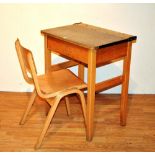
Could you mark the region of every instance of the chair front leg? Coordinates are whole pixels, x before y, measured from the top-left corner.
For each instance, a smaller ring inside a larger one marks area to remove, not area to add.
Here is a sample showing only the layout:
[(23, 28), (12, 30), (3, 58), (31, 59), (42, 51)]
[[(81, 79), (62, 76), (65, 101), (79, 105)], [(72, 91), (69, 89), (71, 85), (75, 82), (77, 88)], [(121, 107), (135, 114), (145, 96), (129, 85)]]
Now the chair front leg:
[(79, 95), (81, 102), (83, 114), (84, 116), (85, 124), (86, 126), (86, 103), (85, 99), (84, 94), (83, 92), (79, 90), (77, 93)]
[(65, 97), (65, 101), (67, 112), (67, 113), (69, 117), (71, 113), (70, 110), (69, 97)]
[(27, 116), (32, 106), (37, 95), (35, 88), (34, 91), (33, 91), (30, 99), (26, 109), (19, 124), (22, 125), (24, 124)]
[(52, 107), (50, 109), (47, 117), (42, 131), (39, 137), (35, 146), (36, 149), (40, 148), (41, 145), (44, 137), (46, 133), (52, 119), (54, 115), (58, 105), (61, 98), (57, 97), (56, 96), (54, 103), (51, 103), (50, 104), (51, 100), (49, 99), (46, 101), (49, 102), (50, 105), (54, 104), (52, 105), (54, 106), (50, 106)]

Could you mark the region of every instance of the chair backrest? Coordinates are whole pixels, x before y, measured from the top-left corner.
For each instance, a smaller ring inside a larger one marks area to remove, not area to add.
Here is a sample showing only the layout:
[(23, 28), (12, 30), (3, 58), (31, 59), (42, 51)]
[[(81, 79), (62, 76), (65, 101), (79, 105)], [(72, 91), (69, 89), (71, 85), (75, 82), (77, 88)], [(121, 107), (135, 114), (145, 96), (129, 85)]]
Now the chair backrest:
[(27, 83), (28, 82), (29, 84), (33, 84), (32, 74), (29, 62), (28, 61), (28, 55), (31, 54), (32, 56), (32, 53), (27, 49), (23, 47), (20, 43), (19, 39), (17, 39), (15, 43), (16, 50), (18, 57), (20, 65), (22, 70), (23, 76)]
[(15, 43), (15, 45), (18, 57), (22, 71), (24, 78), (29, 84), (34, 84), (36, 89), (38, 93), (38, 94), (42, 95), (42, 93), (39, 87), (38, 79), (37, 78), (37, 74), (36, 67), (34, 61), (33, 56), (31, 51), (23, 47), (20, 43), (19, 39), (17, 39)]

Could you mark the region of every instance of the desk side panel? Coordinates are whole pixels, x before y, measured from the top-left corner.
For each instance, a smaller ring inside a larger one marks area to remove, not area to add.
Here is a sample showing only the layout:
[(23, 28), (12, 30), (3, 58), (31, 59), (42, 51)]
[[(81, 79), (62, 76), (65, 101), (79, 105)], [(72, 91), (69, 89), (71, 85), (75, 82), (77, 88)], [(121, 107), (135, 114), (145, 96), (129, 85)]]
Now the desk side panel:
[(107, 64), (112, 61), (118, 59), (125, 57), (127, 53), (127, 48), (128, 42), (124, 43), (123, 43), (107, 47), (99, 49), (96, 50), (97, 54), (96, 55), (96, 60), (97, 66), (103, 65), (107, 63)]
[(56, 38), (51, 37), (47, 37), (47, 47), (49, 50), (54, 52), (61, 56), (61, 55), (67, 58), (70, 58), (83, 63), (87, 64), (88, 62), (88, 49), (84, 48), (74, 44), (67, 42), (64, 41)]

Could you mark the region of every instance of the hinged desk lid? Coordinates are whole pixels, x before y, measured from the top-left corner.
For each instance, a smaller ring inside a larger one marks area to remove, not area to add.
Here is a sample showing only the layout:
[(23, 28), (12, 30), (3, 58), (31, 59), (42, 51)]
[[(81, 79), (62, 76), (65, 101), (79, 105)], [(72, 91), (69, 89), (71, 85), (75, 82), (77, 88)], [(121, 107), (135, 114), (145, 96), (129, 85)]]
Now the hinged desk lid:
[(82, 23), (74, 23), (76, 24), (59, 27), (43, 30), (41, 32), (46, 35), (52, 36), (52, 37), (60, 39), (86, 48), (99, 48), (106, 47), (112, 45), (114, 45), (120, 43), (136, 40), (137, 37), (135, 36), (130, 35), (102, 28), (86, 24)]

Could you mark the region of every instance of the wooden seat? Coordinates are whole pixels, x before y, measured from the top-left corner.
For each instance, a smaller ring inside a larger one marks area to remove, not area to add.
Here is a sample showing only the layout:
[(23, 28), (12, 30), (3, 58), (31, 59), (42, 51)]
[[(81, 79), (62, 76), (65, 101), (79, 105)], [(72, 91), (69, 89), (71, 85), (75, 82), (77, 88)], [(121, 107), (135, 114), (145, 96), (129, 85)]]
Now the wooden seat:
[(32, 106), (37, 95), (44, 99), (48, 102), (51, 107), (49, 111), (43, 128), (41, 133), (35, 146), (35, 148), (40, 148), (41, 144), (49, 126), (52, 119), (59, 103), (62, 98), (64, 97), (66, 102), (66, 106), (68, 115), (70, 114), (69, 99), (66, 95), (73, 94), (78, 94), (79, 97), (81, 101), (82, 107), (85, 123), (86, 125), (86, 107), (84, 95), (82, 91), (79, 90), (87, 87), (87, 85), (70, 71), (68, 69), (58, 70), (60, 71), (48, 72), (47, 74), (38, 76), (37, 73), (35, 65), (31, 51), (23, 47), (20, 43), (19, 39), (17, 39), (15, 43), (16, 50), (24, 78), (29, 84), (33, 84), (34, 88), (33, 92), (26, 109), (20, 122), (21, 125), (25, 123), (26, 118)]
[(85, 88), (86, 86), (83, 82), (82, 80), (81, 80), (73, 74), (70, 70), (66, 69), (62, 69), (62, 70), (52, 72), (48, 72), (48, 73), (44, 75), (38, 76), (38, 80), (41, 91), (45, 93), (51, 93), (51, 96), (55, 95), (61, 91), (67, 89), (74, 88), (72, 87), (79, 89)]

